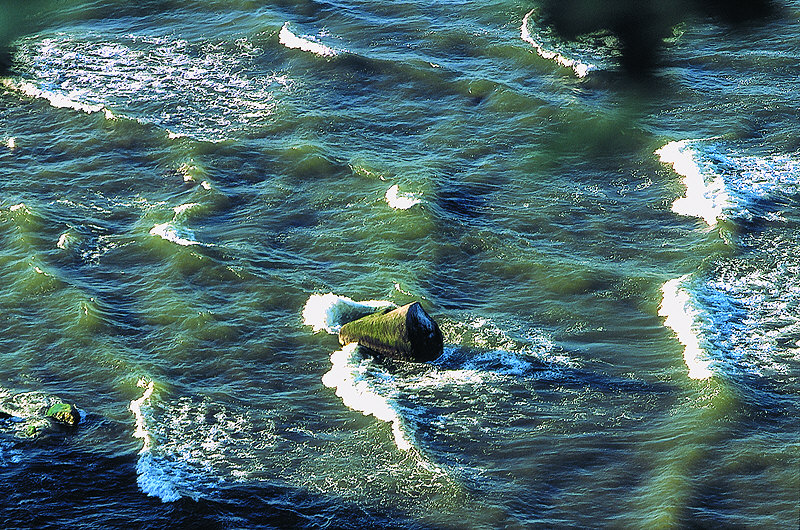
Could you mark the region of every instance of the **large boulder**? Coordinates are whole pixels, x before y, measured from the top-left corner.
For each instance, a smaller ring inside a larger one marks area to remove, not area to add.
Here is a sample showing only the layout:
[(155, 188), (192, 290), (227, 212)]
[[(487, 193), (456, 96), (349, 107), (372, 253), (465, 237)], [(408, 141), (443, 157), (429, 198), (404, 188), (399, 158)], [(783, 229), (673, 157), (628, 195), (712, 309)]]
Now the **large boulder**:
[(339, 333), (339, 340), (342, 345), (354, 343), (387, 357), (404, 361), (425, 362), (434, 360), (442, 354), (443, 348), (442, 334), (436, 322), (429, 316), (417, 301), (395, 309), (388, 308), (343, 325)]

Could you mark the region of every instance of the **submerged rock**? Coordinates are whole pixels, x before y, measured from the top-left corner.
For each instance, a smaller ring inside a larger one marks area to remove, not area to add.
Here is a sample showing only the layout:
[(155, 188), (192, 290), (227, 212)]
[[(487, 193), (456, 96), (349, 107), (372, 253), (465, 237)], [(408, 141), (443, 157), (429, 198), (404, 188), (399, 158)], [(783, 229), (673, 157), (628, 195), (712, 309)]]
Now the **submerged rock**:
[(356, 343), (379, 354), (395, 359), (414, 362), (425, 362), (434, 360), (442, 354), (443, 348), (442, 334), (436, 322), (429, 316), (417, 301), (395, 309), (388, 308), (343, 325), (339, 333), (339, 340), (342, 345)]

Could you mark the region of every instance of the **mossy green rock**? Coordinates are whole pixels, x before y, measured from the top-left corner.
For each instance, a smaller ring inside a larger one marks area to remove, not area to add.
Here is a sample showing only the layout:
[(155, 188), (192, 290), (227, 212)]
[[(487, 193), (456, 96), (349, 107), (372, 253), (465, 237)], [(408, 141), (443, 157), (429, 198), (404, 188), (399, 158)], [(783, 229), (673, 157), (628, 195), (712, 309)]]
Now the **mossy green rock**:
[(343, 325), (339, 333), (339, 340), (342, 345), (356, 343), (379, 354), (395, 359), (414, 362), (425, 362), (435, 360), (443, 353), (443, 338), (437, 323), (427, 314), (417, 301), (395, 309), (386, 309)]
[(45, 416), (49, 417), (56, 421), (72, 426), (77, 425), (80, 420), (80, 415), (77, 408), (73, 405), (65, 403), (57, 403), (50, 407), (45, 414)]

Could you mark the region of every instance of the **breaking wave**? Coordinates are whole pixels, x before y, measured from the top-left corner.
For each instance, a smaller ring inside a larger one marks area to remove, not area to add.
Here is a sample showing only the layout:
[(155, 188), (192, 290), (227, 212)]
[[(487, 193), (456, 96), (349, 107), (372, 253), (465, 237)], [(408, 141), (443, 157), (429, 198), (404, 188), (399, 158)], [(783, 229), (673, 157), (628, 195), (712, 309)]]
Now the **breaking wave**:
[(417, 197), (417, 194), (409, 193), (400, 193), (398, 184), (395, 184), (388, 189), (385, 194), (385, 199), (387, 203), (391, 208), (403, 210), (407, 210), (420, 203), (421, 203), (421, 199)]
[(315, 294), (310, 297), (303, 308), (302, 315), (304, 324), (312, 327), (314, 332), (325, 331), (331, 334), (338, 334), (339, 330), (343, 324), (387, 307), (395, 307), (394, 303), (388, 301), (376, 300), (357, 302), (347, 297), (336, 295), (332, 293), (322, 294)]
[(289, 23), (287, 20), (282, 27), (279, 33), (279, 42), (286, 47), (292, 49), (297, 49), (308, 52), (323, 57), (333, 57), (339, 54), (339, 51), (323, 44), (315, 37), (306, 35), (302, 36), (298, 36), (289, 29)]
[(542, 42), (531, 34), (529, 27), (531, 17), (536, 11), (535, 9), (528, 12), (523, 18), (520, 30), (520, 38), (535, 48), (536, 52), (544, 59), (551, 60), (566, 68), (572, 69), (576, 76), (583, 79), (591, 71), (597, 70), (597, 66), (591, 63), (585, 62), (579, 59), (567, 56), (559, 52), (546, 48)]
[[(481, 391), (474, 388), (491, 388), (494, 393), (503, 380), (529, 377), (538, 371), (568, 366), (569, 360), (554, 351), (553, 345), (545, 336), (534, 334), (524, 339), (514, 339), (486, 319), (477, 318), (466, 322), (442, 322), (441, 326), (447, 344), (444, 354), (434, 363), (396, 363), (381, 363), (369, 356), (356, 344), (349, 344), (331, 354), (331, 369), (321, 378), (324, 385), (335, 390), (336, 394), (348, 408), (390, 423), (396, 448), (405, 451), (420, 449), (416, 434), (421, 425), (430, 425), (430, 409), (435, 406), (420, 396), (420, 390), (442, 393), (444, 401), (459, 401), (458, 395), (464, 392)], [(329, 293), (324, 295), (311, 295), (303, 310), (304, 324), (313, 327), (315, 331), (325, 330), (335, 335), (344, 323), (394, 304), (388, 301), (356, 302), (349, 298)]]
[(796, 316), (800, 303), (800, 259), (800, 248), (795, 240), (786, 237), (786, 213), (795, 209), (800, 188), (800, 162), (793, 156), (772, 154), (764, 156), (739, 154), (735, 146), (712, 138), (668, 143), (656, 153), (686, 179), (687, 195), (675, 201), (672, 208), (676, 213), (700, 217), (710, 226), (715, 226), (719, 219), (727, 219), (739, 227), (736, 235), (737, 253), (730, 257), (717, 259), (707, 269), (666, 282), (662, 288), (663, 298), (659, 313), (684, 346), (684, 357), (691, 377), (701, 379), (716, 374), (788, 374), (800, 360), (800, 319)]
[[(221, 484), (241, 481), (262, 470), (263, 465), (254, 455), (275, 445), (274, 422), (255, 411), (237, 411), (227, 405), (211, 402), (208, 398), (194, 399), (186, 395), (175, 402), (161, 401), (152, 380), (140, 379), (137, 386), (144, 389), (142, 396), (131, 402), (129, 408), (135, 418), (136, 426), (133, 436), (143, 441), (137, 464), (137, 483), (145, 494), (159, 498), (164, 502), (173, 502), (184, 497), (196, 499), (213, 494)], [(250, 417), (253, 413), (260, 417)]]

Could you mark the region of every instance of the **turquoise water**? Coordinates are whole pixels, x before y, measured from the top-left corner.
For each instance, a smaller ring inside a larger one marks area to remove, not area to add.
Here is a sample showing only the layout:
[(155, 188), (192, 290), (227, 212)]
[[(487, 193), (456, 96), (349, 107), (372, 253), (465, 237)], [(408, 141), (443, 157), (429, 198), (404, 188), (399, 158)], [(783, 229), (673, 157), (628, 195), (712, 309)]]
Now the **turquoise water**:
[[(800, 3), (787, 1), (774, 17), (736, 29), (701, 19), (676, 27), (652, 76), (632, 81), (619, 69), (617, 43), (606, 34), (567, 44), (537, 22), (536, 2), (321, 2), (181, 1), (133, 3), (108, 1), (31, 4), (33, 19), (7, 9), (3, 27), (14, 61), (0, 82), (0, 315), (0, 408), (15, 412), (0, 422), (3, 527), (510, 527), (797, 527), (800, 517), (798, 443), (800, 378), (799, 135), (796, 96), (800, 91)], [(444, 331), (445, 355), (425, 365), (380, 364), (333, 336), (349, 311), (419, 300)], [(77, 429), (28, 430), (42, 404), (55, 397), (76, 403), (84, 418)]]

